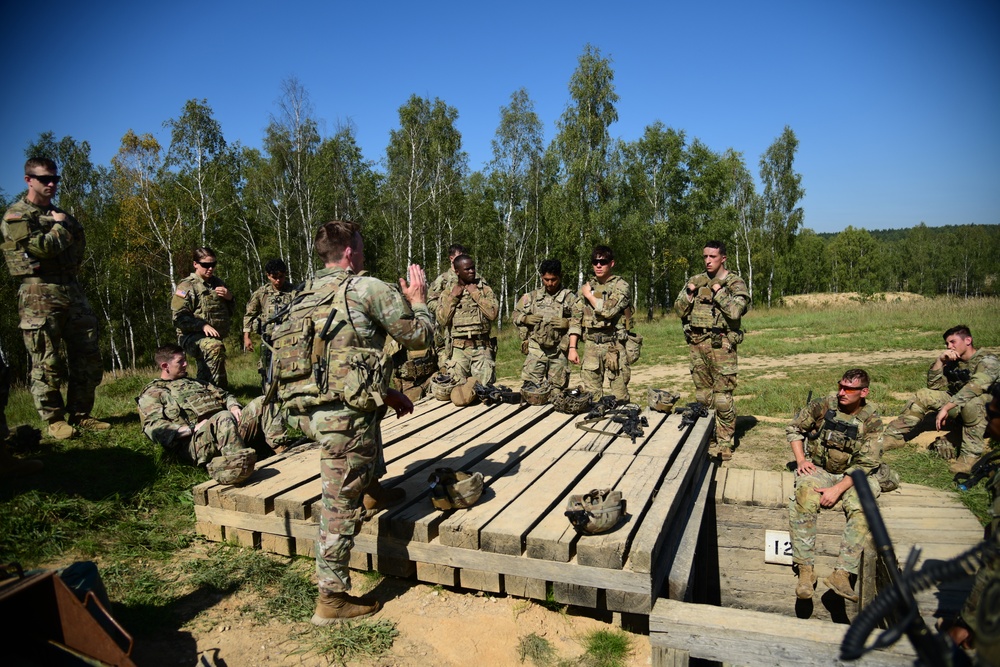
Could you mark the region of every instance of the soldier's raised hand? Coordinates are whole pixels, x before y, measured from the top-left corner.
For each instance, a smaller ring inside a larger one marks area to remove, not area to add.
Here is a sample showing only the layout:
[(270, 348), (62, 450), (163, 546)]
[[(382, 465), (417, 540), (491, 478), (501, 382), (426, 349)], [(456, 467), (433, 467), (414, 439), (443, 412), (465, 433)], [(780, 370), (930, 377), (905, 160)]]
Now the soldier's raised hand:
[(413, 264), (408, 267), (408, 283), (401, 278), (399, 282), (402, 293), (410, 304), (425, 303), (427, 292), (426, 275), (422, 268), (417, 264)]

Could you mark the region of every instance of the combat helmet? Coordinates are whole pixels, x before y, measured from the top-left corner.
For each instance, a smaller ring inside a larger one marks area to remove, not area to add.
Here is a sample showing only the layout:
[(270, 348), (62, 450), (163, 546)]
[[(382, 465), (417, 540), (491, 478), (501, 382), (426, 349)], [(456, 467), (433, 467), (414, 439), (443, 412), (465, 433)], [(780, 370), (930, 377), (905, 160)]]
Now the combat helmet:
[(568, 500), (565, 514), (577, 532), (585, 534), (597, 534), (609, 531), (614, 527), (625, 512), (625, 502), (620, 491), (608, 489), (595, 489), (581, 495), (571, 495)]
[(481, 496), (483, 489), (483, 476), (481, 472), (470, 473), (462, 471), (456, 471), (450, 468), (443, 467), (437, 469), (427, 478), (430, 485), (432, 505), (438, 510), (465, 509), (471, 507)]
[(647, 405), (652, 410), (665, 413), (670, 413), (676, 403), (679, 399), (681, 395), (673, 393), (668, 390), (650, 388), (647, 393)]
[(431, 393), (437, 400), (446, 401), (451, 401), (451, 391), (457, 384), (451, 376), (440, 372), (431, 379)]
[(591, 408), (593, 403), (592, 398), (593, 396), (591, 392), (584, 390), (581, 386), (574, 389), (565, 391), (560, 393), (552, 399), (552, 403), (557, 411), (569, 414), (580, 414), (588, 412)]
[(208, 474), (217, 482), (221, 484), (234, 485), (242, 483), (253, 473), (257, 457), (254, 449), (250, 448), (239, 449), (235, 454), (221, 455), (213, 458), (207, 465)]
[(546, 381), (540, 384), (537, 384), (531, 381), (523, 382), (520, 392), (522, 399), (527, 403), (531, 405), (543, 405), (547, 403), (552, 390), (552, 385)]

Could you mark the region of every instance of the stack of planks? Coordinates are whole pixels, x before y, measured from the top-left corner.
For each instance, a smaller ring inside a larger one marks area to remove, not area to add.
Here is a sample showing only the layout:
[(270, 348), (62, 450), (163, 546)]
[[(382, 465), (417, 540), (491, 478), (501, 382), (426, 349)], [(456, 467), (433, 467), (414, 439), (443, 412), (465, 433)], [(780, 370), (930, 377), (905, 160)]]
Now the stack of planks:
[[(649, 424), (635, 442), (620, 433), (622, 425), (607, 419), (595, 425), (601, 433), (587, 433), (574, 426), (580, 418), (555, 412), (551, 406), (508, 405), (456, 407), (449, 403), (429, 400), (418, 403), (413, 415), (401, 420), (386, 419), (382, 432), (387, 470), (382, 485), (406, 489), (406, 500), (363, 524), (352, 555), (352, 567), (466, 588), (544, 599), (551, 593), (558, 602), (645, 615), (661, 592), (680, 600), (689, 596), (695, 549), (708, 496), (712, 467), (706, 453), (713, 415), (680, 429), (680, 416), (644, 411)], [(313, 555), (320, 501), (319, 450), (315, 448), (266, 459), (246, 484), (236, 488), (207, 482), (194, 488), (198, 532), (212, 540), (231, 540), (285, 555)], [(618, 488), (627, 500), (627, 514), (614, 530), (601, 535), (579, 536), (563, 514), (568, 496), (598, 488)], [(468, 510), (434, 511), (429, 499), (428, 474), (438, 467), (483, 472), (486, 488), (478, 503)]]

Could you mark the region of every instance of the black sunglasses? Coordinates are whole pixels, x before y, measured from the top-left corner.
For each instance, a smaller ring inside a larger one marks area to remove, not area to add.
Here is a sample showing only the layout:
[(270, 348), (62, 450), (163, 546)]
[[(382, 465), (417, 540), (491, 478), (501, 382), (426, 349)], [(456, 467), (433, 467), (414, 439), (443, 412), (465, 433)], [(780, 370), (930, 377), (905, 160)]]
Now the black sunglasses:
[(29, 178), (33, 178), (44, 184), (50, 185), (59, 183), (61, 179), (59, 175), (43, 175), (25, 174)]
[(601, 265), (609, 265), (612, 260), (608, 259), (601, 258), (592, 259), (592, 265), (596, 266)]
[(196, 259), (196, 263), (197, 263), (201, 266), (207, 269), (213, 268), (216, 266), (217, 262), (205, 262), (197, 261)]

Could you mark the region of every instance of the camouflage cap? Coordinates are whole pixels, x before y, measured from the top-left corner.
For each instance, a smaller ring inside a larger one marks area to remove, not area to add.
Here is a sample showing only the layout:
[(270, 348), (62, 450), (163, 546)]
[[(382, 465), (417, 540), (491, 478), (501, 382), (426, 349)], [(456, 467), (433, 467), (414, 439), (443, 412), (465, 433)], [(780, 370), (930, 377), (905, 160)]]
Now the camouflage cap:
[(625, 512), (625, 502), (620, 491), (608, 489), (595, 489), (585, 494), (579, 495), (571, 495), (568, 500), (565, 514), (577, 532), (588, 534), (597, 534), (609, 531), (616, 525)]
[(236, 485), (245, 481), (253, 472), (257, 459), (255, 451), (251, 448), (244, 448), (233, 454), (216, 456), (207, 465), (207, 469), (212, 479), (221, 484)]
[(650, 388), (647, 393), (647, 405), (652, 410), (665, 413), (669, 413), (680, 398), (680, 395), (668, 391), (670, 390)]
[(469, 377), (464, 384), (460, 384), (451, 389), (449, 397), (453, 404), (460, 407), (464, 407), (473, 403), (478, 399), (474, 389), (477, 381), (475, 377)]
[(438, 468), (427, 478), (430, 485), (432, 505), (438, 510), (465, 509), (475, 504), (482, 494), (484, 477), (481, 472), (470, 473), (462, 471), (456, 471), (450, 468)]

